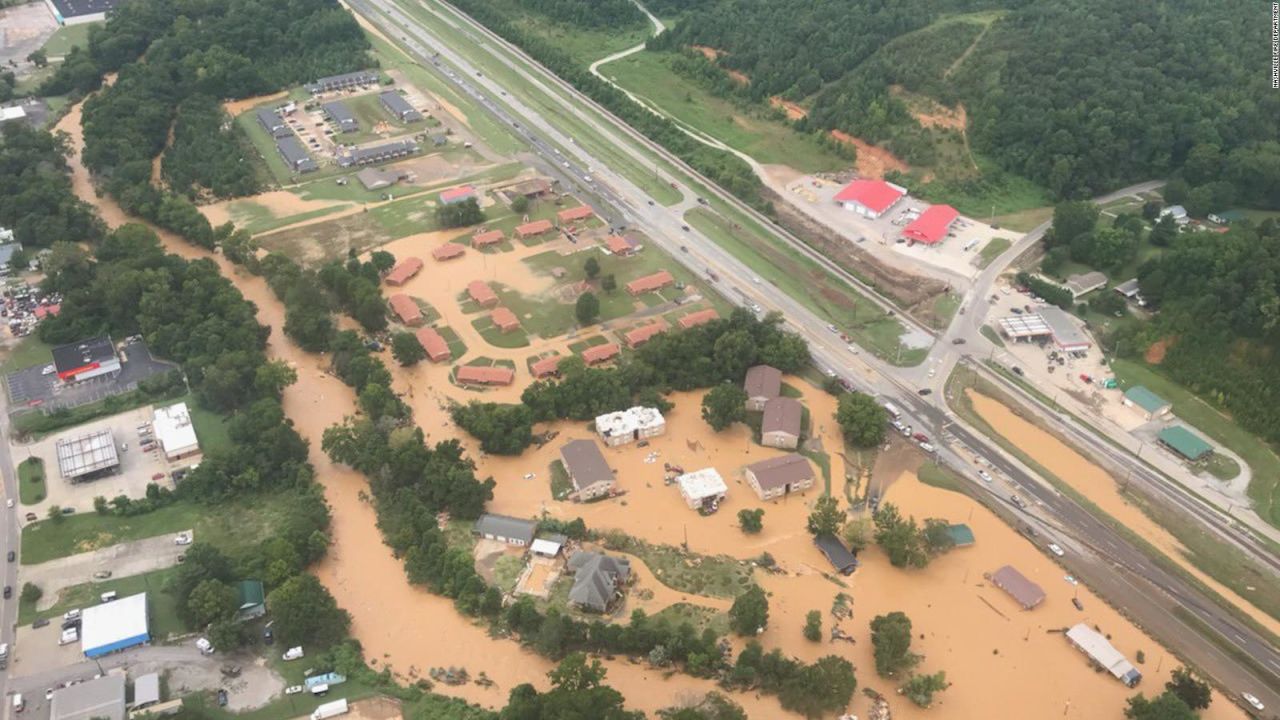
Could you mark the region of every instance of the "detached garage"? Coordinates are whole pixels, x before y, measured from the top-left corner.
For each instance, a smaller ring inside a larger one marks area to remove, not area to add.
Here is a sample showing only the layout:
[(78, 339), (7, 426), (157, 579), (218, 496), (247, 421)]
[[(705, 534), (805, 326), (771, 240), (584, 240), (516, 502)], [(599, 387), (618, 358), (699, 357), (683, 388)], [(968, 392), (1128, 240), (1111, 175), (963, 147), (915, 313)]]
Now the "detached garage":
[(132, 647), (150, 643), (146, 593), (141, 593), (87, 608), (82, 613), (81, 641), (83, 654), (91, 659)]

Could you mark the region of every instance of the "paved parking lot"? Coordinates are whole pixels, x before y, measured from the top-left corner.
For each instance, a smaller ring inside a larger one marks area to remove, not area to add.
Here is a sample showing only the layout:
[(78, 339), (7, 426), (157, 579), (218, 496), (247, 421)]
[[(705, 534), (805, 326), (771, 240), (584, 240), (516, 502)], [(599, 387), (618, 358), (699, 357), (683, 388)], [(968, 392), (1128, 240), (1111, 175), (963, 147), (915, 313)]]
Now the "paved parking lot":
[[(26, 445), (13, 444), (13, 455), (20, 461), (29, 455), (44, 459), (47, 495), (39, 504), (23, 506), (23, 513), (32, 512), (43, 519), (48, 506), (54, 504), (84, 512), (93, 512), (93, 498), (103, 496), (109, 500), (119, 495), (135, 498), (144, 497), (147, 485), (153, 482), (172, 489), (174, 483), (170, 475), (173, 469), (190, 465), (193, 459), (186, 459), (174, 464), (169, 463), (158, 449), (144, 452), (139, 447), (138, 425), (152, 420), (152, 406), (146, 406), (67, 429)], [(104, 429), (112, 430), (120, 463), (116, 473), (101, 478), (73, 483), (62, 478), (57, 465), (56, 444), (59, 439), (77, 437)]]
[[(59, 600), (58, 594), (65, 588), (94, 581), (94, 572), (111, 571), (113, 580), (172, 567), (190, 546), (175, 544), (175, 533), (110, 546), (96, 550), (53, 560), (36, 565), (23, 565), (20, 571), (20, 582), (33, 582), (42, 589), (43, 594), (36, 608), (42, 611), (53, 607)], [(189, 529), (185, 531), (194, 538), (194, 531)]]
[(142, 380), (178, 368), (175, 364), (153, 358), (145, 342), (139, 339), (123, 348), (127, 360), (118, 374), (114, 376), (106, 375), (67, 385), (59, 382), (55, 373), (45, 374), (44, 370), (53, 361), (10, 373), (5, 377), (11, 411), (25, 410), (29, 408), (54, 409), (75, 407), (134, 390)]

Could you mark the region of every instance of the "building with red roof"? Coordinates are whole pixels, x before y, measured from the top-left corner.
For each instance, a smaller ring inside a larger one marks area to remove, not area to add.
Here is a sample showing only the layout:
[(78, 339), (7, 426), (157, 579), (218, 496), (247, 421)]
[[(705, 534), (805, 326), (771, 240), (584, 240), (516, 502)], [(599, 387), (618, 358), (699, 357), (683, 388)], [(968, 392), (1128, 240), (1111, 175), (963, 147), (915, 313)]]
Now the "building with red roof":
[(467, 292), (471, 299), (483, 307), (491, 307), (497, 304), (499, 299), (496, 294), (487, 283), (477, 280), (468, 284)]
[(465, 185), (447, 190), (440, 194), (440, 201), (444, 204), (453, 204), (474, 198), (476, 194), (475, 188), (469, 185)]
[(718, 313), (713, 309), (704, 309), (681, 317), (678, 322), (683, 329), (687, 329), (707, 323), (719, 318)]
[(431, 327), (419, 328), (415, 333), (416, 338), (426, 352), (429, 359), (433, 362), (442, 362), (451, 359), (451, 352), (446, 341), (438, 331)]
[(627, 292), (633, 295), (637, 295), (658, 290), (674, 283), (675, 279), (668, 271), (663, 270), (656, 273), (633, 280), (626, 285)]
[(40, 321), (46, 317), (59, 315), (61, 309), (60, 304), (54, 303), (56, 304), (44, 305), (37, 305), (34, 311), (34, 316)]
[(514, 381), (514, 372), (511, 368), (501, 367), (462, 366), (457, 368), (455, 378), (459, 383), (468, 384), (509, 385)]
[(530, 368), (533, 376), (538, 379), (549, 377), (558, 373), (558, 366), (565, 357), (558, 355), (553, 355), (538, 360), (531, 364)]
[(503, 333), (510, 332), (520, 329), (521, 325), (517, 317), (510, 309), (503, 307), (497, 307), (491, 311), (490, 318), (496, 327)]
[(398, 263), (384, 278), (389, 285), (396, 286), (400, 286), (418, 274), (424, 265), (421, 259), (414, 257), (409, 257)]
[(583, 351), (582, 356), (584, 362), (588, 365), (592, 365), (607, 361), (618, 355), (620, 351), (620, 347), (615, 343), (610, 343), (593, 346)]
[(522, 238), (534, 237), (545, 233), (551, 231), (554, 227), (550, 220), (539, 220), (520, 225), (515, 228), (516, 234)]
[(834, 199), (846, 209), (869, 218), (878, 218), (887, 212), (906, 195), (906, 188), (881, 180), (857, 179), (841, 190)]
[(607, 248), (612, 254), (623, 257), (633, 255), (638, 248), (625, 238), (615, 235), (611, 235), (606, 238), (605, 244)]
[(472, 238), (472, 243), (473, 247), (477, 248), (500, 243), (506, 238), (502, 230), (493, 230), (476, 234)]
[(958, 217), (958, 210), (948, 205), (934, 205), (925, 210), (918, 218), (906, 226), (902, 235), (909, 240), (934, 245), (945, 239), (950, 228)]
[(420, 325), (423, 320), (423, 315), (418, 305), (410, 296), (403, 294), (396, 294), (391, 296), (388, 301), (393, 312), (401, 323), (412, 326)]
[(594, 211), (589, 205), (580, 206), (560, 211), (556, 214), (559, 222), (564, 223), (586, 219), (594, 216)]
[(437, 261), (444, 261), (456, 258), (462, 256), (465, 252), (465, 246), (455, 243), (446, 243), (439, 246), (432, 251), (433, 258)]
[(655, 336), (664, 332), (668, 329), (667, 322), (660, 320), (634, 329), (626, 333), (624, 337), (626, 343), (629, 348), (633, 349), (647, 342)]

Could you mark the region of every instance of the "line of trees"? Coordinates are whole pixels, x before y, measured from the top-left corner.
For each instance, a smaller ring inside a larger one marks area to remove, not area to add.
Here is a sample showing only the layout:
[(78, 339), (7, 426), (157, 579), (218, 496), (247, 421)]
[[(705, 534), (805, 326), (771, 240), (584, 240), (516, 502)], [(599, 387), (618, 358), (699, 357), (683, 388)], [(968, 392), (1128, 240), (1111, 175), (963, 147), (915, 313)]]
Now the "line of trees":
[(78, 199), (73, 191), (66, 160), (69, 150), (65, 139), (33, 128), (24, 122), (8, 122), (0, 126), (0, 226), (12, 230), (16, 241), (28, 248), (45, 248), (56, 242), (95, 243), (105, 235), (105, 227), (89, 205)]

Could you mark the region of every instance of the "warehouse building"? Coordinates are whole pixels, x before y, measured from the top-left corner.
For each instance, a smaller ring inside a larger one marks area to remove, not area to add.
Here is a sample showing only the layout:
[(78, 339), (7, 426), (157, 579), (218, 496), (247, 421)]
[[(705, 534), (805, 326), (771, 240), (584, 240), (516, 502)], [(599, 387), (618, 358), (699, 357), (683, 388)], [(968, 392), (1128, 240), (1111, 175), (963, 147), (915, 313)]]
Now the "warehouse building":
[(64, 382), (80, 381), (121, 371), (121, 362), (110, 337), (104, 335), (52, 348), (51, 354), (57, 377)]
[(82, 651), (86, 657), (93, 658), (150, 642), (147, 599), (145, 592), (86, 608), (82, 611), (81, 641)]
[(83, 24), (104, 21), (108, 13), (116, 7), (120, 0), (45, 0), (46, 6), (50, 11), (57, 23), (62, 26)]
[(848, 210), (872, 219), (879, 218), (893, 208), (906, 194), (906, 188), (880, 180), (856, 179), (835, 195), (834, 201)]
[(325, 114), (335, 125), (340, 132), (344, 133), (355, 132), (359, 130), (359, 122), (349, 107), (343, 101), (332, 101), (322, 104), (322, 109)]
[(934, 205), (925, 210), (920, 216), (906, 226), (902, 235), (909, 240), (930, 245), (938, 244), (946, 238), (952, 226), (959, 217), (957, 210), (949, 205)]
[(606, 495), (611, 491), (616, 482), (614, 474), (596, 443), (589, 439), (576, 439), (565, 444), (560, 451), (560, 458), (562, 463), (574, 489), (572, 497), (580, 501), (585, 501)]
[(1088, 656), (1093, 663), (1110, 673), (1127, 687), (1133, 688), (1141, 681), (1142, 675), (1121, 653), (1112, 646), (1105, 636), (1083, 623), (1079, 623), (1068, 630), (1065, 635), (1071, 644)]
[(110, 429), (104, 429), (71, 438), (60, 439), (54, 444), (60, 473), (63, 479), (73, 482), (87, 481), (116, 472), (120, 463), (114, 439)]
[(294, 172), (301, 173), (316, 171), (319, 167), (306, 150), (304, 146), (296, 136), (287, 135), (276, 139), (276, 145), (277, 151), (285, 162)]
[(626, 410), (600, 415), (595, 418), (595, 429), (607, 447), (615, 447), (641, 440), (659, 436), (665, 433), (666, 423), (660, 411), (655, 408), (636, 406)]
[(303, 86), (311, 95), (379, 84), (380, 79), (377, 71), (359, 71), (321, 78), (314, 82)]
[(125, 694), (126, 677), (123, 670), (117, 670), (97, 678), (76, 683), (53, 691), (49, 716), (51, 720), (122, 720), (126, 717)]
[(385, 91), (379, 94), (380, 102), (388, 112), (403, 123), (413, 122), (423, 120), (422, 114), (411, 106), (405, 98), (395, 91)]
[(200, 453), (200, 447), (188, 407), (185, 403), (179, 403), (163, 408), (156, 408), (153, 413), (153, 425), (155, 437), (168, 461), (172, 462), (196, 455)]

